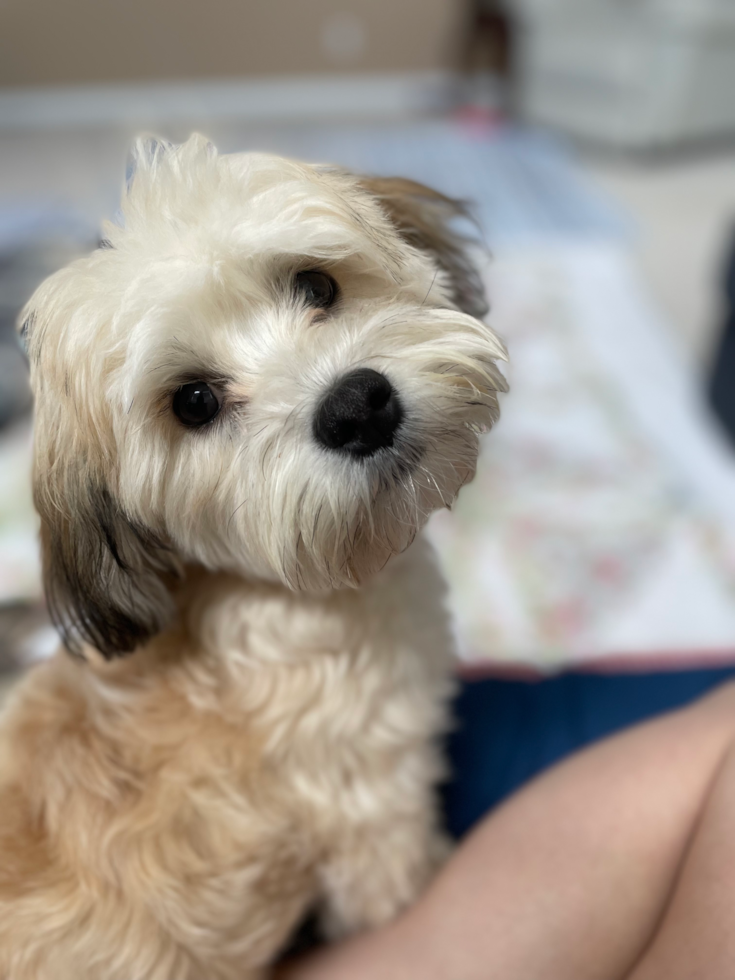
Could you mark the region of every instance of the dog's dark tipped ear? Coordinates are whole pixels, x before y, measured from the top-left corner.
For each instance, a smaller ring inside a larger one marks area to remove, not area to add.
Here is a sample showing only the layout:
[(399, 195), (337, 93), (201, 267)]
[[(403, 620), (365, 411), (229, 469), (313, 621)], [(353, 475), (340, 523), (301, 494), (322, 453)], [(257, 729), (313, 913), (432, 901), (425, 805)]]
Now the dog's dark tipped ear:
[(49, 493), (49, 488), (37, 482), (34, 493), (36, 505), (41, 517), (41, 538), (45, 589), (50, 615), (68, 649), (78, 654), (83, 642), (92, 645), (108, 659), (131, 652), (164, 627), (173, 615), (173, 602), (166, 583), (179, 573), (175, 558), (157, 537), (128, 520), (104, 487), (73, 478), (66, 481), (62, 493)]
[(431, 254), (439, 266), (446, 274), (453, 293), (452, 298), (458, 308), (476, 318), (487, 314), (488, 306), (480, 274), (467, 253), (472, 241), (454, 228), (457, 219), (471, 217), (468, 207), (463, 202), (452, 199), (420, 183), (405, 178), (361, 177), (360, 184), (378, 200), (404, 240), (419, 249)]

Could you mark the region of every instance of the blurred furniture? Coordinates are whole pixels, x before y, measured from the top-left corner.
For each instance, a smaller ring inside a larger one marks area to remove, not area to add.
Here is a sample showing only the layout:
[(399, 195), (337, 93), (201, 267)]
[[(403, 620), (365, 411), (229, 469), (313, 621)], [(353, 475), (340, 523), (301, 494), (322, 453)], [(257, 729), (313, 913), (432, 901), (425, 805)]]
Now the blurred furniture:
[(667, 147), (686, 141), (713, 138), (735, 133), (735, 5), (729, 0), (515, 0), (522, 22), (518, 40), (519, 73), (522, 79), (521, 107), (524, 118), (561, 129), (575, 136), (622, 149), (643, 150)]
[(468, 28), (464, 33), (463, 69), (466, 75), (466, 81), (463, 101), (465, 105), (511, 114), (513, 109), (514, 23), (506, 0), (472, 0)]
[(399, 118), (443, 112), (454, 102), (457, 71), (468, 26), (469, 0), (302, 0), (128, 0), (123, 5), (92, 0), (35, 0), (34, 4), (10, 3), (0, 13), (0, 131), (120, 125), (127, 131), (144, 129), (163, 131), (179, 141), (195, 127), (210, 132), (213, 121), (225, 119), (306, 121), (316, 118)]
[(419, 72), (453, 68), (458, 56), (459, 33), (464, 25), (466, 3), (455, 0), (303, 0), (238, 0), (128, 0), (123, 4), (101, 3), (96, 0), (36, 0), (33, 4), (11, 3), (3, 6), (0, 36), (0, 87), (36, 86), (220, 79), (344, 72)]
[(724, 278), (726, 309), (724, 326), (713, 368), (710, 391), (710, 395), (713, 408), (735, 447), (735, 234), (732, 239), (729, 255), (726, 262)]

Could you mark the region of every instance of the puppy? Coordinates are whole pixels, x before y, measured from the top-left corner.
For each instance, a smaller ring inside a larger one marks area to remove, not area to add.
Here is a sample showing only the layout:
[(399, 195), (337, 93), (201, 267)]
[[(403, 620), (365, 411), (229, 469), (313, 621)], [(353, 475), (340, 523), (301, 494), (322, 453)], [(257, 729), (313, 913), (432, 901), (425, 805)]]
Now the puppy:
[(48, 606), (67, 649), (28, 675), (5, 714), (0, 731), (0, 978), (6, 980), (246, 980), (263, 976), (304, 914), (318, 908), (327, 937), (339, 937), (386, 922), (417, 897), (444, 852), (433, 793), (443, 767), (436, 739), (446, 728), (452, 660), (444, 587), (429, 545), (416, 537), (433, 509), (449, 506), (474, 472), (479, 434), (497, 419), (502, 343), (478, 318), (486, 310), (479, 280), (450, 226), (458, 205), (410, 181), (360, 178), (339, 170), (258, 154), (220, 156), (199, 136), (180, 146), (139, 140), (119, 225), (108, 225), (100, 249), (45, 281), (22, 317), (36, 403), (34, 479)]

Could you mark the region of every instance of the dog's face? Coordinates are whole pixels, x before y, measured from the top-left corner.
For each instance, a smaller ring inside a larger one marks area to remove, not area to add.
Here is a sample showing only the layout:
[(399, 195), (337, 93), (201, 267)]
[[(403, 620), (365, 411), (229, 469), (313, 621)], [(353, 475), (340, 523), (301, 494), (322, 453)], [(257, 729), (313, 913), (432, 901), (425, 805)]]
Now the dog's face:
[(108, 655), (130, 650), (165, 624), (172, 605), (167, 586), (185, 561), (280, 582), (293, 589), (319, 590), (360, 584), (408, 546), (434, 509), (450, 504), (474, 472), (479, 433), (494, 422), (503, 380), (494, 363), (505, 354), (497, 336), (475, 316), (483, 312), (482, 290), (447, 222), (458, 213), (454, 203), (412, 182), (358, 178), (342, 172), (263, 155), (220, 156), (200, 137), (176, 148), (149, 140), (138, 144), (120, 226), (108, 226), (102, 248), (49, 279), (31, 300), (23, 318), (36, 401), (35, 498), (41, 516), (46, 584), (51, 609), (70, 646), (84, 638)]

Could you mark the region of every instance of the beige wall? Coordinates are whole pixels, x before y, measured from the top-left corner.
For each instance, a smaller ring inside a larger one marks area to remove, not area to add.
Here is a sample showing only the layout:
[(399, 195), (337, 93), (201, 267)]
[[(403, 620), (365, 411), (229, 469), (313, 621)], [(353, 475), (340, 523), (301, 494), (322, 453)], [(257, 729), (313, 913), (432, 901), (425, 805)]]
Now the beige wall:
[(465, 14), (465, 0), (0, 0), (0, 86), (40, 85), (325, 72), (426, 70), (453, 66), (457, 55), (457, 39)]

